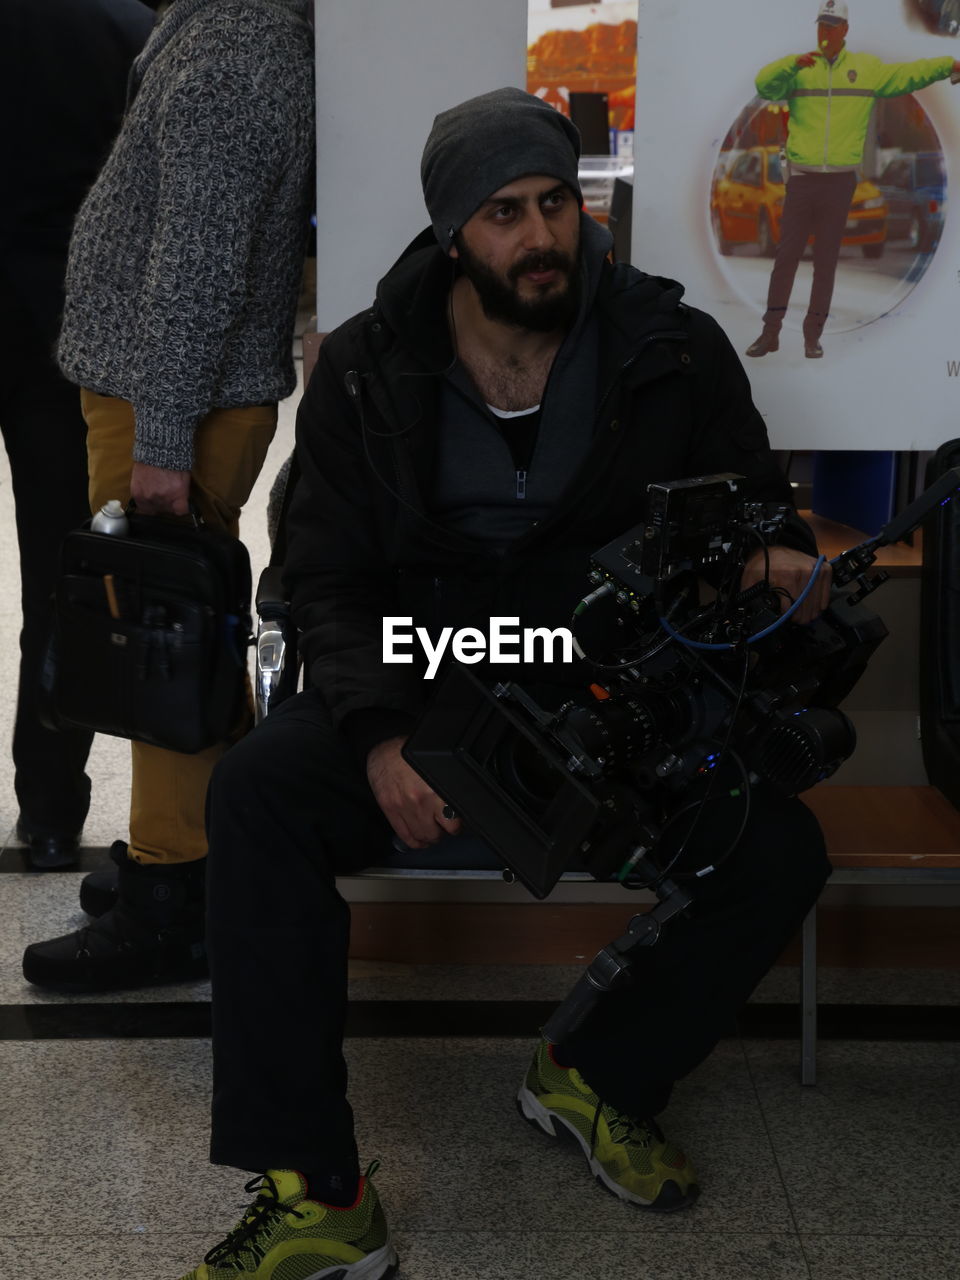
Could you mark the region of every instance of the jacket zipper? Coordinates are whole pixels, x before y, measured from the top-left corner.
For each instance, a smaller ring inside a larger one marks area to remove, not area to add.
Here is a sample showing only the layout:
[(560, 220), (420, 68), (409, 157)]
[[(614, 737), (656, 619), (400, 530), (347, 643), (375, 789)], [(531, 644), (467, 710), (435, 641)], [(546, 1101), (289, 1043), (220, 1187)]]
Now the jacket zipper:
[[(596, 428), (605, 405), (613, 392), (629, 369), (634, 365), (649, 345), (659, 341), (686, 341), (686, 335), (675, 331), (651, 333), (643, 340), (641, 345), (622, 365), (611, 380), (598, 403), (594, 419), (594, 428)], [(537, 536), (554, 524), (559, 515), (564, 514), (555, 507), (548, 517), (539, 522), (519, 539), (518, 543), (524, 542), (532, 536)], [(518, 471), (518, 484), (520, 474)]]
[(828, 163), (830, 130), (832, 106), (832, 78), (833, 64), (828, 62), (828, 81), (827, 104), (827, 112), (825, 126), (824, 158), (823, 171), (827, 172), (829, 168)]
[(534, 460), (541, 438), (541, 431), (544, 407), (547, 403), (548, 393), (554, 370), (555, 360), (551, 364), (539, 403), (540, 417), (533, 447), (527, 460), (527, 468), (515, 470), (516, 485), (515, 494), (517, 500), (526, 500), (528, 474)]

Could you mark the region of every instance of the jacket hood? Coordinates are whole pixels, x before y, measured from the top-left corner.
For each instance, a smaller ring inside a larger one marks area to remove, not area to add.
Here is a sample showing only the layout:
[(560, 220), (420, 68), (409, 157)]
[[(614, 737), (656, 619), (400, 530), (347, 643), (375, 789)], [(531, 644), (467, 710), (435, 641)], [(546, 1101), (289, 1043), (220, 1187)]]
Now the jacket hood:
[(431, 227), (421, 232), (404, 251), (378, 284), (376, 294), (377, 305), (389, 328), (432, 369), (439, 373), (452, 363), (454, 355), (447, 324), (446, 300), (455, 278), (455, 262), (441, 251)]
[(648, 316), (655, 326), (673, 327), (680, 323), (686, 307), (681, 303), (686, 288), (673, 278), (650, 275), (626, 264), (614, 264), (604, 276), (597, 298), (597, 304), (617, 317), (615, 322), (625, 331), (632, 331), (634, 326), (643, 315)]

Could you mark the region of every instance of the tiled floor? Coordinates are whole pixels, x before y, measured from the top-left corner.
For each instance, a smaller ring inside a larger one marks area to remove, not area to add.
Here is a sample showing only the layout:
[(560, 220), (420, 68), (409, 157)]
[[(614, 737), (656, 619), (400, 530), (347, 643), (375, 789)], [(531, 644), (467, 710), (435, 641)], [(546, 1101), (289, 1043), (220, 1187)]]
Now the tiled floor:
[[(803, 1091), (797, 1083), (793, 1043), (725, 1041), (706, 1065), (680, 1087), (668, 1114), (671, 1132), (696, 1159), (704, 1194), (692, 1212), (670, 1216), (644, 1215), (609, 1197), (590, 1181), (581, 1157), (519, 1122), (512, 1100), (529, 1048), (521, 1039), (353, 1039), (348, 1049), (361, 1152), (384, 1163), (377, 1179), (397, 1237), (404, 1280), (548, 1277), (573, 1280), (800, 1278), (851, 1280), (960, 1275), (958, 1121), (953, 1088), (960, 1060), (957, 1046), (828, 1043), (821, 1051), (821, 1086)], [(0, 1274), (23, 1280), (176, 1280), (240, 1216), (244, 1175), (205, 1164), (210, 1049), (206, 1040), (140, 1041), (0, 1043), (0, 1122), (4, 1131), (5, 1209), (0, 1236)]]
[[(679, 1087), (664, 1122), (700, 1168), (704, 1194), (692, 1212), (666, 1217), (643, 1215), (606, 1196), (590, 1179), (581, 1158), (520, 1122), (512, 1103), (533, 1039), (417, 1036), (394, 1038), (364, 1036), (347, 1044), (362, 1156), (383, 1161), (377, 1180), (396, 1233), (404, 1280), (796, 1280), (871, 1280), (960, 1277), (959, 1044), (822, 1042), (817, 1088), (800, 1088), (796, 1042), (726, 1039), (708, 1062)], [(236, 1220), (244, 1203), (244, 1174), (208, 1166), (209, 1042), (202, 1038), (29, 1039), (0, 1037), (0, 1276), (5, 1280), (178, 1280)], [(353, 970), (355, 1000), (550, 1000), (561, 997), (580, 971), (569, 968), (433, 968), (364, 964)], [(79, 925), (76, 872), (44, 876), (0, 873), (0, 1012), (72, 1003), (25, 986), (18, 966), (24, 944)], [(826, 970), (820, 990), (826, 1001), (960, 1004), (958, 973), (850, 974)], [(95, 795), (85, 843), (101, 847), (126, 834), (127, 744), (99, 738), (90, 763)], [(15, 544), (9, 476), (0, 458), (0, 637), (14, 654), (18, 624)], [(256, 569), (267, 560), (264, 505), (269, 484), (292, 440), (293, 401), (285, 405), (278, 439), (242, 526)], [(110, 1004), (207, 1001), (207, 983), (99, 998)], [(0, 843), (8, 842), (16, 816), (9, 759), (0, 760)], [(796, 972), (774, 971), (757, 998), (780, 1003), (796, 999)], [(0, 681), (0, 726), (12, 722), (14, 683)], [(270, 1007), (250, 1011), (260, 1030), (269, 1035)]]

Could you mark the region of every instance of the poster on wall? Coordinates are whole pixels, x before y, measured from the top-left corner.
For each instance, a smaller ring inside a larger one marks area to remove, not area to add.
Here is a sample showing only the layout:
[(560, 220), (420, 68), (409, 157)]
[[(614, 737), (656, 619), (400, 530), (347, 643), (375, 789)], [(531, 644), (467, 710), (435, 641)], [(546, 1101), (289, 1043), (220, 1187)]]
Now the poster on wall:
[(640, 0), (633, 229), (634, 261), (644, 269), (683, 281), (688, 302), (715, 315), (742, 357), (775, 448), (925, 451), (960, 432), (960, 83), (960, 0), (724, 0), (723, 5), (675, 6)]
[(606, 0), (591, 4), (551, 4), (551, 0), (529, 0), (528, 17), (527, 90), (546, 100), (567, 115), (571, 115), (571, 99), (579, 95), (584, 107), (589, 108), (588, 96), (604, 100), (602, 128), (610, 132), (598, 147), (589, 116), (576, 122), (586, 134), (584, 151), (595, 154), (630, 155), (634, 123), (637, 34), (637, 0)]

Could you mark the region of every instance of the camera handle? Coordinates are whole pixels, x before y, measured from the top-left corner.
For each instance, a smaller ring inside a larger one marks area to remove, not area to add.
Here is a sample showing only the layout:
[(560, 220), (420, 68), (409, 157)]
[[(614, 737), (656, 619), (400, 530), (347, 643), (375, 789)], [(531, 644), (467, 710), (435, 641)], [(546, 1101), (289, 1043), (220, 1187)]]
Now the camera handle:
[(889, 578), (889, 574), (881, 570), (869, 578), (865, 571), (875, 562), (879, 548), (901, 540), (916, 529), (940, 506), (944, 505), (960, 493), (960, 468), (951, 468), (883, 528), (872, 538), (838, 555), (831, 560), (834, 586), (844, 586), (856, 580), (858, 591), (848, 594), (848, 603), (854, 606)]
[[(693, 901), (691, 894), (673, 881), (665, 880), (655, 886), (659, 902), (647, 912), (633, 917), (630, 921), (626, 933), (613, 941), (600, 951), (573, 988), (553, 1013), (543, 1028), (543, 1036), (550, 1044), (559, 1044), (580, 1027), (591, 1012), (602, 994), (624, 985), (632, 979), (630, 955), (636, 948), (654, 946), (660, 937), (662, 925), (685, 910)], [(633, 870), (653, 882), (660, 873), (658, 869), (642, 855), (646, 850), (637, 849), (632, 860)]]

